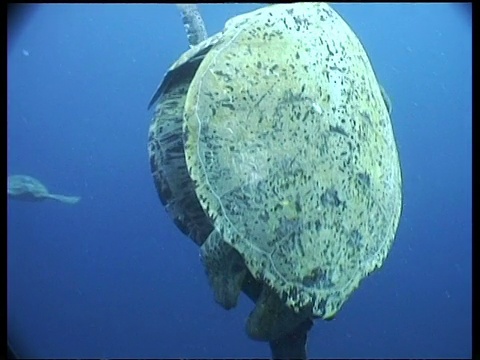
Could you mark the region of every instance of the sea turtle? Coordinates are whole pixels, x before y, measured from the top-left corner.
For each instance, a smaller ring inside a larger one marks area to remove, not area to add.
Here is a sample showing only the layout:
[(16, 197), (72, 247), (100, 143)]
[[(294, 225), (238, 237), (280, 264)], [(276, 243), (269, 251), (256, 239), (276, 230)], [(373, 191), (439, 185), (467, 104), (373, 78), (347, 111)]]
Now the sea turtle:
[[(149, 152), (152, 173), (160, 198), (179, 228), (200, 246), (202, 258), (217, 301), (227, 309), (234, 307), (241, 290), (257, 303), (247, 322), (247, 332), (251, 338), (270, 342), (274, 357), (304, 357), (306, 334), (313, 318), (331, 319), (364, 277), (382, 265), (392, 245), (400, 218), (402, 201), (400, 165), (387, 102), (364, 48), (355, 34), (338, 14), (326, 3), (274, 4), (228, 20), (223, 31), (205, 39), (184, 53), (169, 69), (148, 106), (158, 103), (149, 132)], [(295, 339), (286, 346), (282, 341), (292, 334)]]
[(24, 175), (10, 175), (7, 180), (7, 193), (9, 198), (27, 201), (41, 201), (47, 199), (51, 199), (70, 204), (76, 204), (81, 198), (77, 196), (68, 196), (49, 193), (48, 189), (38, 180), (30, 176)]

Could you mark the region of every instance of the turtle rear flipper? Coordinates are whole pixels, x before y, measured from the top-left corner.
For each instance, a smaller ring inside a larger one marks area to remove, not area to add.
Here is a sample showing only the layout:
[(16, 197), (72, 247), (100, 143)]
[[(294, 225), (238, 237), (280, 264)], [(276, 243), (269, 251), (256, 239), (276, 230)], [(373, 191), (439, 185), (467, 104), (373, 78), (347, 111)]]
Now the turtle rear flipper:
[[(307, 352), (306, 345), (309, 331), (313, 325), (313, 321), (309, 316), (298, 325), (290, 332), (274, 340), (270, 340), (269, 343), (272, 355), (272, 359), (307, 359)], [(254, 279), (250, 272), (248, 272), (244, 280), (242, 287), (243, 292), (255, 303), (257, 303), (263, 288), (262, 283)]]
[(218, 232), (214, 230), (201, 247), (201, 257), (211, 286), (214, 292), (215, 300), (224, 308), (228, 310), (235, 307), (237, 303), (239, 295), (242, 290), (242, 284), (247, 273), (247, 269), (241, 256), (235, 249), (223, 240)]
[(300, 324), (290, 333), (281, 337), (281, 338), (269, 342), (273, 360), (282, 359), (296, 359), (307, 360), (307, 351), (306, 346), (309, 329), (313, 326), (313, 322), (310, 318), (306, 319)]
[(255, 306), (247, 321), (247, 333), (251, 339), (262, 341), (273, 341), (284, 337), (291, 333), (305, 320), (310, 318), (311, 312), (311, 308), (306, 307), (296, 312), (285, 304), (274, 290), (267, 285), (264, 284)]
[(59, 201), (63, 203), (70, 204), (76, 204), (79, 200), (80, 202), (81, 197), (77, 196), (69, 196), (54, 194), (49, 194), (47, 197), (51, 199)]

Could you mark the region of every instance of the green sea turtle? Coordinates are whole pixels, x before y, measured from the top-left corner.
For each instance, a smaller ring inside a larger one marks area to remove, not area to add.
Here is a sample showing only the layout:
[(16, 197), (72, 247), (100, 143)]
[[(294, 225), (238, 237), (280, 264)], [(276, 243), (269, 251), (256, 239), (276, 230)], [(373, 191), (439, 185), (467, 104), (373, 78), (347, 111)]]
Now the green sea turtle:
[(52, 199), (69, 204), (76, 204), (81, 198), (77, 196), (68, 196), (49, 193), (48, 189), (38, 180), (30, 176), (24, 175), (10, 175), (7, 180), (7, 193), (9, 198), (27, 201), (40, 201), (48, 199)]
[(331, 319), (364, 277), (382, 265), (392, 245), (398, 225), (402, 206), (400, 165), (386, 97), (378, 82), (366, 52), (355, 34), (338, 14), (325, 3), (274, 4), (228, 20), (223, 31), (203, 40), (182, 55), (169, 69), (148, 106), (158, 103), (149, 132), (149, 152), (152, 172), (160, 198), (179, 228), (200, 246), (202, 259), (217, 302), (227, 309), (235, 307), (240, 291), (246, 293), (256, 304), (247, 322), (247, 332), (251, 338), (269, 342), (274, 357), (306, 357), (305, 340), (313, 318)]

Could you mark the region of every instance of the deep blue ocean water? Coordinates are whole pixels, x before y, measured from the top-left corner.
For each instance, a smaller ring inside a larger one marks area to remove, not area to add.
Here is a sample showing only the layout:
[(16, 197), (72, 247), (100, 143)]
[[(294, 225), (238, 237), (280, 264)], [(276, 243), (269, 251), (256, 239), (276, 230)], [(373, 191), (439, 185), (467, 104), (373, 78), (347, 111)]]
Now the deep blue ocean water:
[[(147, 103), (166, 70), (188, 46), (179, 13), (175, 5), (40, 5), (16, 28), (8, 46), (8, 174), (29, 174), (41, 180), (52, 192), (82, 196), (82, 200), (74, 206), (53, 202), (8, 202), (8, 338), (18, 353), (28, 358), (144, 357), (270, 357), (268, 345), (249, 340), (243, 328), (253, 304), (243, 295), (236, 309), (227, 312), (215, 303), (200, 261), (198, 248), (175, 227), (158, 200), (150, 172), (147, 151), (147, 133), (152, 113), (146, 110)], [(365, 280), (332, 322), (317, 321), (309, 336), (309, 357), (389, 357), (472, 357), (472, 54), (471, 13), (466, 5), (440, 4), (332, 4), (362, 40), (380, 80), (393, 102), (393, 124), (400, 153), (404, 182), (404, 207), (396, 241), (384, 266)], [(199, 5), (210, 34), (221, 30), (227, 18), (257, 8), (259, 4)]]

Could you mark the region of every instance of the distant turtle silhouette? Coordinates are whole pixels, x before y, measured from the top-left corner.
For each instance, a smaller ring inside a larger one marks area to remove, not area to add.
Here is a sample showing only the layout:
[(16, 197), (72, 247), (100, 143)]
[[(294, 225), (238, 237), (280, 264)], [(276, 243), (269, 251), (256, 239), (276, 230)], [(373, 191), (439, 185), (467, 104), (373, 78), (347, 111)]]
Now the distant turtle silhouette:
[(68, 196), (49, 193), (48, 189), (38, 180), (30, 176), (24, 175), (12, 175), (8, 176), (7, 185), (7, 191), (9, 198), (26, 201), (42, 201), (46, 199), (51, 199), (70, 204), (76, 204), (81, 198), (77, 196)]

